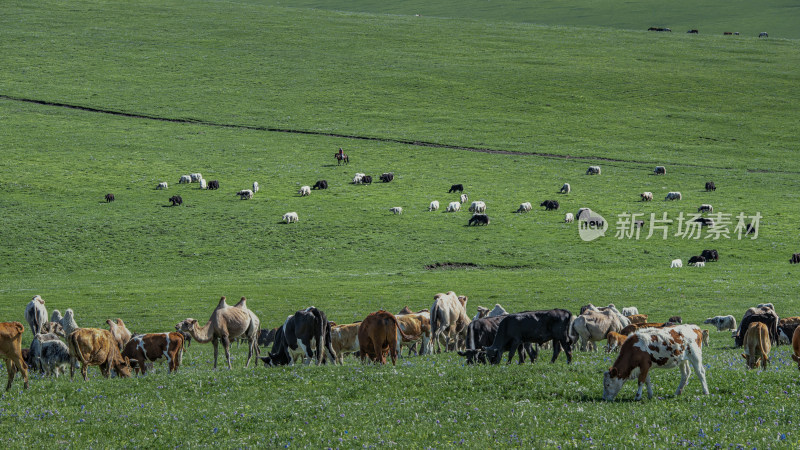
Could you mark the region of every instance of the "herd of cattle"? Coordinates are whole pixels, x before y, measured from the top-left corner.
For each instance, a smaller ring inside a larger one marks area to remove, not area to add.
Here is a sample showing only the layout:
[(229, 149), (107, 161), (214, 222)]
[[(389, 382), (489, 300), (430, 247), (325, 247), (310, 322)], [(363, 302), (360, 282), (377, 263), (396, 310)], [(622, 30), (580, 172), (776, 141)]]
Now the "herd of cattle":
[[(667, 32), (671, 32), (672, 30), (666, 27), (650, 27), (647, 31)], [(691, 29), (686, 32), (688, 34), (699, 34), (699, 29)], [(740, 35), (740, 32), (729, 32), (725, 32), (722, 34), (726, 36), (731, 35)], [(768, 37), (768, 32), (760, 32), (758, 36), (760, 38)]]
[[(672, 316), (665, 322), (652, 322), (634, 306), (619, 310), (612, 304), (605, 307), (585, 305), (577, 316), (565, 309), (529, 311), (511, 314), (498, 304), (491, 310), (480, 306), (472, 320), (467, 314), (467, 297), (450, 292), (435, 294), (432, 307), (415, 312), (407, 307), (395, 314), (382, 310), (369, 314), (361, 321), (341, 325), (328, 320), (324, 312), (313, 306), (296, 312), (274, 329), (261, 329), (259, 317), (248, 308), (245, 297), (231, 307), (223, 296), (204, 326), (200, 326), (196, 319), (188, 318), (178, 323), (172, 332), (132, 334), (121, 319), (107, 321), (108, 329), (78, 327), (71, 308), (63, 315), (55, 309), (49, 319), (44, 299), (37, 295), (25, 307), (25, 317), (34, 336), (29, 348), (23, 349), (21, 344), (24, 327), (20, 322), (0, 322), (0, 350), (8, 371), (7, 391), (19, 371), (28, 387), (28, 368), (56, 377), (70, 369), (70, 379), (79, 366), (86, 381), (88, 366), (98, 366), (106, 378), (112, 371), (121, 377), (130, 377), (133, 370), (144, 374), (153, 362), (166, 361), (170, 372), (178, 371), (184, 351), (192, 341), (214, 344), (214, 368), (217, 368), (218, 346), (222, 342), (227, 364), (231, 369), (230, 348), (234, 340), (248, 342), (247, 367), (254, 356), (268, 366), (290, 365), (296, 362), (341, 364), (345, 355), (354, 354), (364, 361), (386, 364), (388, 355), (394, 365), (404, 346), (408, 348), (408, 355), (456, 351), (470, 364), (481, 363), (499, 364), (504, 353), (508, 352), (508, 363), (517, 354), (520, 365), (528, 357), (534, 363), (541, 348), (553, 347), (552, 363), (563, 352), (571, 364), (574, 344), (584, 351), (596, 350), (595, 343), (606, 340), (606, 352), (618, 351), (619, 355), (612, 366), (604, 375), (604, 399), (613, 400), (626, 380), (638, 378), (637, 401), (645, 385), (652, 398), (649, 369), (680, 367), (682, 376), (676, 395), (682, 392), (693, 368), (706, 395), (708, 391), (702, 359), (702, 346), (708, 345), (709, 333), (695, 325), (682, 324), (681, 316)], [(792, 358), (800, 365), (800, 317), (779, 318), (773, 305), (767, 302), (747, 310), (738, 325), (734, 316), (717, 316), (704, 321), (719, 331), (732, 330), (735, 347), (742, 347), (747, 368), (767, 367), (771, 346), (791, 342), (793, 350)], [(260, 347), (270, 347), (268, 354), (262, 357)]]

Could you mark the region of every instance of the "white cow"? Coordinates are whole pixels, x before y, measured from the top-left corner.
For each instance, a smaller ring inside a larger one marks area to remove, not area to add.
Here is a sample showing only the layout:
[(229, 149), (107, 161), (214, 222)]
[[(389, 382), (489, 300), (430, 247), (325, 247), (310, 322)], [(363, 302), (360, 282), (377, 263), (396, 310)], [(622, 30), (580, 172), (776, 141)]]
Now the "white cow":
[(460, 203), (462, 203), (462, 204), (468, 201), (468, 195), (466, 194), (461, 194), (460, 197)]
[(673, 268), (682, 268), (682, 260), (680, 259), (676, 259), (672, 261), (670, 267)]
[(430, 310), (431, 329), (433, 342), (437, 352), (441, 352), (441, 346), (440, 339), (444, 337), (445, 343), (445, 351), (451, 350), (451, 341), (454, 347), (458, 347), (458, 340), (459, 336), (465, 334), (468, 326), (471, 321), (466, 313), (466, 307), (467, 297), (459, 297), (452, 291), (445, 293), (439, 293), (434, 296), (434, 302)]
[(571, 187), (569, 183), (564, 183), (564, 184), (560, 190), (560, 193), (565, 194), (569, 194), (571, 191)]
[(615, 312), (610, 310), (600, 311), (587, 310), (573, 321), (570, 334), (571, 336), (580, 338), (582, 351), (596, 350), (595, 342), (605, 340), (608, 333), (612, 331), (619, 332), (629, 324), (623, 324), (619, 317)]
[(288, 224), (289, 223), (298, 222), (299, 218), (298, 219), (298, 214), (295, 212), (289, 212), (285, 214), (284, 214), (282, 218), (283, 221)]
[(393, 208), (389, 208), (389, 211), (395, 214), (402, 214), (403, 210), (403, 208), (401, 207), (391, 207)]
[(190, 173), (190, 178), (191, 182), (199, 182), (199, 180), (203, 178), (201, 173), (193, 173), (191, 175)]
[(450, 202), (446, 210), (446, 212), (455, 212), (460, 211), (461, 204), (458, 202)]
[(366, 175), (363, 173), (356, 173), (353, 179), (353, 184), (362, 184), (363, 180), (363, 177)]
[(199, 181), (200, 185), (199, 189), (203, 190), (207, 189), (207, 182), (205, 179), (201, 178)]
[(586, 174), (589, 175), (597, 175), (601, 174), (601, 170), (600, 166), (590, 166), (587, 170)]
[(473, 202), (472, 202), (468, 210), (471, 212), (479, 213), (483, 213), (486, 209), (486, 204), (482, 201), (475, 201)]
[(311, 190), (310, 186), (302, 186), (298, 192), (301, 197), (304, 196), (309, 196), (311, 192)]
[(248, 199), (252, 199), (254, 195), (252, 190), (241, 190), (236, 193), (240, 196), (240, 200)]
[(180, 177), (179, 184), (187, 184), (192, 182), (192, 179), (190, 175), (183, 175)]
[(516, 212), (519, 213), (524, 212), (528, 212), (532, 210), (532, 206), (530, 202), (525, 202), (521, 204), (520, 205), (520, 206)]
[(431, 201), (431, 202), (428, 209), (430, 211), (435, 211), (439, 209), (439, 205), (440, 206), (438, 201), (434, 200), (435, 201)]

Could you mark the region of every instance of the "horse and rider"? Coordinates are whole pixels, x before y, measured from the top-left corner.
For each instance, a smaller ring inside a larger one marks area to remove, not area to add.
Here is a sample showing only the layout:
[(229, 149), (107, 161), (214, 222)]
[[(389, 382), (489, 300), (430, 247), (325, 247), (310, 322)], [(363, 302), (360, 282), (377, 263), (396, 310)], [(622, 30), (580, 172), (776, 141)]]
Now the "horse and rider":
[(337, 161), (337, 165), (339, 165), (343, 163), (345, 164), (349, 164), (349, 157), (348, 155), (344, 153), (342, 148), (339, 148), (339, 152), (335, 154), (335, 158)]

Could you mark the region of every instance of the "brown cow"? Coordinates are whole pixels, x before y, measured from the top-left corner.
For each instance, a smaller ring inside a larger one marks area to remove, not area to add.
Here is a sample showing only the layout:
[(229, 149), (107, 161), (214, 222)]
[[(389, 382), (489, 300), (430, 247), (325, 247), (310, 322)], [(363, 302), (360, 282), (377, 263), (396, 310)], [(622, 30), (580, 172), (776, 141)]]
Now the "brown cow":
[(748, 328), (744, 337), (744, 352), (741, 356), (746, 360), (746, 364), (749, 369), (754, 369), (760, 366), (762, 370), (765, 370), (769, 362), (769, 353), (771, 349), (771, 341), (769, 335), (769, 329), (764, 323), (758, 322), (752, 322)]
[(798, 363), (798, 368), (800, 371), (800, 327), (795, 329), (792, 338), (792, 342), (793, 352), (792, 359)]
[(645, 323), (633, 324), (633, 323), (623, 328), (619, 333), (627, 336), (638, 330), (648, 328), (662, 328), (668, 325), (675, 325), (668, 322), (664, 323), (651, 323), (647, 322)]
[(648, 315), (646, 314), (636, 314), (634, 315), (628, 316), (629, 321), (630, 320), (631, 324), (638, 324), (647, 323)]
[(0, 325), (0, 355), (3, 359), (7, 369), (8, 375), (7, 391), (9, 390), (15, 377), (17, 371), (21, 372), (23, 377), (25, 390), (29, 387), (28, 374), (28, 366), (25, 362), (22, 354), (21, 341), (24, 330), (24, 326), (19, 322), (2, 322)]
[(168, 333), (157, 333), (134, 336), (127, 342), (122, 353), (122, 357), (130, 361), (132, 367), (135, 364), (136, 373), (146, 374), (146, 362), (154, 362), (166, 358), (170, 372), (178, 371), (177, 370), (182, 361), (184, 338), (182, 334), (178, 332), (170, 332)]
[(69, 335), (68, 342), (70, 357), (70, 377), (74, 379), (75, 361), (81, 362), (81, 373), (85, 381), (88, 381), (87, 374), (88, 366), (98, 365), (104, 377), (109, 378), (110, 369), (114, 369), (121, 378), (131, 377), (130, 363), (128, 358), (123, 359), (121, 355), (115, 339), (109, 330), (88, 328), (80, 328)]
[(351, 353), (358, 352), (360, 348), (358, 336), (359, 329), (361, 322), (358, 322), (350, 324), (332, 326), (331, 331), (331, 343), (335, 353), (337, 356), (337, 360), (341, 365), (343, 362), (344, 353)]
[(622, 334), (618, 333), (612, 331), (607, 334), (607, 341), (606, 352), (618, 351), (627, 338), (627, 336)]
[(392, 314), (383, 310), (369, 314), (361, 323), (358, 331), (359, 349), (362, 363), (368, 355), (372, 361), (379, 362), (382, 364), (386, 363), (386, 353), (390, 354), (393, 366), (396, 364), (397, 354), (397, 337), (400, 336), (402, 340), (411, 340), (412, 338), (404, 333), (401, 328), (396, 317)]
[(398, 335), (397, 346), (398, 355), (400, 354), (403, 346), (408, 347), (408, 356), (410, 356), (413, 348), (415, 354), (417, 354), (415, 349), (417, 343), (421, 343), (421, 348), (419, 354), (426, 354), (431, 352), (431, 345), (430, 341), (431, 337), (430, 321), (430, 317), (428, 313), (421, 313), (417, 314), (410, 314), (395, 316), (398, 322), (402, 331), (413, 338), (413, 341), (403, 342)]

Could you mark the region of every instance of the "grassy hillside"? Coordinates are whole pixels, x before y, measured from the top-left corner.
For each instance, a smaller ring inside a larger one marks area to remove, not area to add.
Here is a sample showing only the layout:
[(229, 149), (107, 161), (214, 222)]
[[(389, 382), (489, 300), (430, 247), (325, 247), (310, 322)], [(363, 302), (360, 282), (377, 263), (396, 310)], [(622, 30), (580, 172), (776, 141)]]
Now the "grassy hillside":
[[(469, 296), (468, 311), (501, 302), (509, 311), (600, 304), (634, 305), (657, 321), (678, 314), (691, 323), (719, 313), (740, 316), (748, 305), (774, 301), (781, 316), (797, 315), (797, 273), (787, 260), (797, 249), (797, 91), (797, 50), (791, 41), (654, 35), (631, 32), (342, 13), (244, 4), (158, 2), (138, 4), (84, 1), (64, 7), (11, 3), (0, 20), (0, 146), (0, 320), (23, 320), (24, 306), (35, 293), (44, 296), (49, 310), (73, 308), (80, 326), (100, 327), (107, 318), (121, 317), (136, 332), (166, 331), (188, 316), (204, 322), (222, 294), (233, 300), (245, 295), (265, 327), (277, 326), (293, 311), (314, 304), (339, 324), (357, 320), (377, 309), (426, 308), (435, 293), (451, 289)], [(549, 351), (534, 365), (466, 368), (455, 355), (408, 358), (395, 367), (362, 366), (351, 358), (344, 367), (242, 368), (244, 348), (234, 349), (234, 372), (211, 371), (211, 346), (192, 344), (177, 375), (157, 371), (137, 380), (102, 380), (94, 369), (89, 383), (34, 378), (27, 392), (17, 384), (3, 396), (0, 435), (8, 447), (41, 445), (220, 446), (478, 446), (635, 445), (644, 438), (674, 445), (797, 445), (791, 412), (798, 399), (795, 367), (785, 346), (774, 351), (772, 367), (765, 373), (748, 372), (726, 333), (714, 333), (705, 355), (712, 396), (702, 397), (694, 378), (682, 398), (673, 398), (677, 371), (654, 373), (658, 399), (633, 404), (630, 383), (613, 405), (600, 402), (602, 373), (614, 355), (577, 353), (573, 365), (547, 363)], [(681, 239), (674, 224), (669, 239), (615, 239), (616, 219), (620, 213), (689, 214), (703, 203), (712, 203), (716, 212), (762, 214), (759, 239)], [(466, 227), (469, 212), (444, 213), (452, 183), (463, 183), (471, 200), (485, 200), (492, 223), (486, 227)], [(580, 241), (576, 225), (563, 223), (564, 214), (588, 205), (611, 222), (608, 235), (590, 243)], [(484, 147), (511, 153), (491, 153), (267, 130), (271, 127)], [(30, 103), (19, 99), (36, 99), (169, 118), (198, 119), (204, 123), (179, 123)], [(669, 261), (698, 254), (705, 248), (717, 248), (722, 258), (702, 269), (669, 270)], [(180, 175), (195, 172), (221, 182), (218, 192), (177, 184)], [(376, 175), (393, 170), (396, 181), (363, 186), (349, 184), (355, 171)], [(559, 211), (514, 214), (521, 201), (539, 202), (559, 199)], [(331, 188), (300, 198), (297, 189), (326, 178)], [(241, 201), (234, 194), (257, 180), (262, 188), (253, 200)], [(336, 167), (332, 155), (341, 146), (353, 157), (350, 166)], [(475, 265), (451, 270), (426, 268), (446, 262)], [(298, 211), (299, 224), (279, 223), (287, 211)], [(682, 202), (664, 202), (666, 191), (682, 191)], [(601, 176), (584, 175), (589, 163), (603, 166)], [(667, 176), (651, 175), (655, 163), (667, 164)], [(651, 204), (638, 201), (642, 190), (656, 194)], [(176, 193), (185, 199), (182, 207), (166, 207)], [(442, 211), (426, 212), (430, 200), (440, 200)], [(573, 186), (569, 196), (556, 193), (565, 181)], [(709, 179), (717, 183), (716, 193), (702, 189)], [(154, 190), (160, 181), (170, 182), (168, 191)], [(392, 206), (403, 206), (404, 215), (389, 214)], [(115, 203), (101, 201), (107, 192), (115, 193)]]
[(774, 0), (755, 2), (743, 0), (727, 1), (700, 1), (680, 0), (674, 1), (644, 0), (633, 2), (621, 2), (613, 0), (583, 0), (567, 2), (555, 0), (520, 1), (510, 0), (450, 0), (431, 2), (419, 0), (404, 0), (388, 2), (372, 0), (339, 1), (321, 0), (236, 0), (241, 3), (277, 5), (282, 6), (409, 16), (415, 15), (479, 20), (521, 22), (552, 25), (566, 25), (584, 27), (607, 27), (643, 31), (652, 26), (670, 27), (675, 32), (683, 33), (690, 29), (698, 29), (702, 34), (721, 35), (726, 31), (738, 31), (746, 36), (753, 37), (766, 30), (772, 37), (800, 39), (796, 24), (799, 17), (796, 3), (789, 0)]

